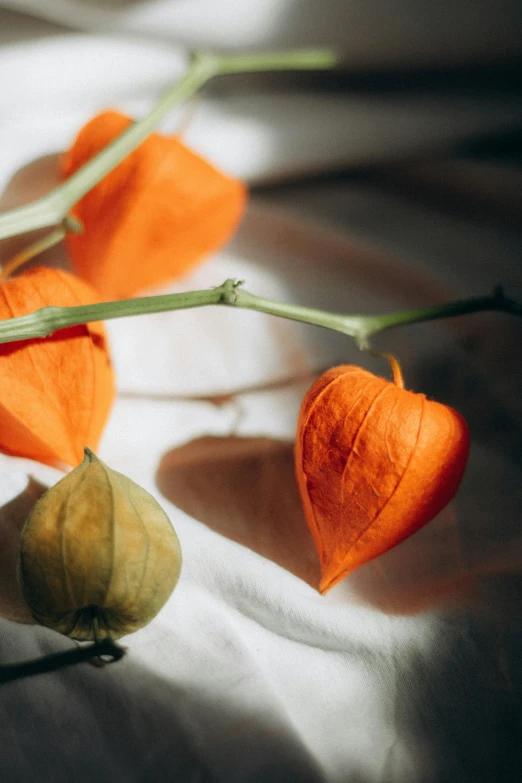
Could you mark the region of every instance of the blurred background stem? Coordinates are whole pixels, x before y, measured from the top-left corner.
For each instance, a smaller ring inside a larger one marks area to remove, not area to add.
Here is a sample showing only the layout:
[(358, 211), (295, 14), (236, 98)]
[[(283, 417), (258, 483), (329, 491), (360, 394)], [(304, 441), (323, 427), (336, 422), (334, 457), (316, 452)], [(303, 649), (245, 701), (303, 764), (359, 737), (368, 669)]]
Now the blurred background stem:
[(202, 86), (214, 77), (222, 75), (273, 70), (321, 70), (334, 68), (337, 63), (337, 56), (332, 49), (307, 49), (294, 51), (224, 56), (219, 56), (204, 52), (193, 54), (188, 72), (158, 102), (148, 114), (134, 123), (69, 178), (46, 195), (31, 203), (9, 210), (0, 215), (0, 240), (39, 229), (58, 225), (65, 219), (69, 209), (146, 139), (172, 109), (197, 93)]

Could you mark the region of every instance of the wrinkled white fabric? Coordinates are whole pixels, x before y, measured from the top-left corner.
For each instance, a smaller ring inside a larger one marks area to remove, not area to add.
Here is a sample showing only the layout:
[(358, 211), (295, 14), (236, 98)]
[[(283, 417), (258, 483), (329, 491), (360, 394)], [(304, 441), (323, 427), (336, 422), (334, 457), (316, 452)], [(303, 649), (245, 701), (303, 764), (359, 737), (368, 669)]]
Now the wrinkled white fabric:
[[(422, 325), (380, 335), (375, 346), (398, 354), (409, 386), (457, 407), (471, 423), (472, 449), (468, 470), (456, 498), (438, 518), (396, 549), (358, 570), (321, 598), (299, 559), (301, 540), (284, 534), (299, 527), (291, 447), (300, 400), (316, 372), (336, 362), (359, 362), (379, 373), (387, 371), (381, 360), (361, 355), (347, 337), (254, 313), (217, 307), (108, 322), (119, 392), (98, 456), (148, 489), (166, 509), (180, 537), (184, 560), (180, 583), (152, 624), (125, 639), (127, 658), (102, 670), (86, 665), (0, 686), (0, 743), (3, 780), (8, 782), (277, 781), (383, 783), (519, 781), (521, 750), (522, 411), (520, 403), (520, 322), (494, 313)], [(123, 2), (11, 2), (1, 5), (74, 28), (72, 32), (0, 10), (0, 184), (6, 188), (3, 207), (32, 198), (52, 185), (56, 161), (36, 159), (61, 151), (90, 114), (110, 104), (139, 115), (183, 71), (187, 46), (257, 46), (286, 45), (342, 42), (360, 64), (439, 62), (493, 57), (519, 44), (514, 3), (423, 3), (391, 3), (384, 19), (371, 3), (295, 3)], [(344, 312), (379, 312), (487, 293), (500, 281), (509, 295), (522, 297), (521, 236), (514, 228), (441, 211), (371, 182), (326, 181), (255, 197), (235, 238), (226, 249), (167, 290), (178, 291), (217, 285), (230, 276), (245, 279), (249, 290), (262, 296)], [(520, 122), (520, 109), (510, 92), (403, 99), (338, 95), (255, 94), (216, 94), (203, 100), (185, 136), (214, 162), (253, 181), (282, 179), (419, 150), (424, 145), (452, 142), (477, 130), (508, 129)], [(0, 467), (0, 662), (5, 664), (72, 647), (72, 642), (34, 624), (18, 593), (16, 576), (19, 529), (37, 495), (62, 475), (49, 467), (2, 455)], [(339, 9), (352, 11), (353, 27), (338, 28)], [(445, 17), (445, 37), (432, 37), (429, 31)], [(180, 111), (168, 121), (172, 129), (184, 116)]]
[(221, 0), (219, 5), (209, 0), (63, 0), (3, 0), (2, 6), (21, 11), (70, 27), (105, 32), (107, 29), (174, 41), (188, 47), (211, 47), (229, 50), (286, 46), (335, 45), (340, 47), (350, 65), (358, 67), (405, 64), (426, 65), (474, 62), (491, 57), (501, 59), (521, 51), (519, 31), (521, 9), (510, 0), (460, 0), (456, 2), (429, 0), (420, 5), (414, 0), (389, 0), (384, 7), (379, 0), (294, 0), (285, 3), (280, 0), (242, 0)]

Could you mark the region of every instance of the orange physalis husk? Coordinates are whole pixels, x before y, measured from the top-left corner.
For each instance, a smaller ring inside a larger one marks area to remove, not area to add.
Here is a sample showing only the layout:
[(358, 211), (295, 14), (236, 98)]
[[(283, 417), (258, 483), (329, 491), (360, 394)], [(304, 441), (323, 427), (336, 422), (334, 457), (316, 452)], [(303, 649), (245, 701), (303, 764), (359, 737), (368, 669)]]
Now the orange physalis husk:
[[(11, 455), (28, 458), (52, 465), (60, 464), (75, 465), (82, 461), (85, 446), (96, 447), (111, 408), (115, 394), (114, 376), (109, 356), (105, 330), (102, 323), (97, 322), (63, 329), (48, 338), (0, 344), (0, 450)], [(87, 283), (62, 270), (41, 267), (33, 269), (0, 285), (0, 320), (28, 314), (46, 306), (72, 306), (89, 304), (99, 301), (97, 294)]]
[(307, 522), (318, 550), (322, 572), (319, 588), (322, 594), (326, 592), (351, 571), (395, 546), (435, 517), (455, 494), (464, 472), (469, 450), (469, 434), (467, 424), (460, 414), (448, 406), (429, 400), (422, 394), (414, 393), (356, 366), (347, 365), (330, 369), (313, 384), (302, 403), (298, 424), (295, 454), (296, 474)]
[[(195, 265), (227, 242), (236, 228), (243, 213), (246, 200), (246, 190), (243, 183), (222, 173), (189, 149), (177, 138), (154, 133), (77, 203), (72, 212), (84, 225), (84, 233), (68, 235), (67, 242), (73, 270), (97, 288), (104, 299), (128, 298), (145, 288), (184, 276)], [(62, 173), (67, 178), (129, 126), (133, 120), (115, 111), (107, 111), (93, 118), (80, 132), (71, 148), (62, 158)]]

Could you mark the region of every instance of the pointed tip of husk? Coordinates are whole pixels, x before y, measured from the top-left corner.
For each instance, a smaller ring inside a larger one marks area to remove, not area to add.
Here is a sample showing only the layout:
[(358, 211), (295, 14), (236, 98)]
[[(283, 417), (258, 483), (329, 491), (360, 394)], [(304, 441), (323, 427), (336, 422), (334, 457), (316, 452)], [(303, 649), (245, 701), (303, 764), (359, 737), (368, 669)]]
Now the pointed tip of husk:
[(328, 573), (329, 572), (324, 573), (319, 583), (318, 590), (321, 595), (325, 595), (331, 589), (339, 582), (349, 573), (351, 569), (334, 572)]

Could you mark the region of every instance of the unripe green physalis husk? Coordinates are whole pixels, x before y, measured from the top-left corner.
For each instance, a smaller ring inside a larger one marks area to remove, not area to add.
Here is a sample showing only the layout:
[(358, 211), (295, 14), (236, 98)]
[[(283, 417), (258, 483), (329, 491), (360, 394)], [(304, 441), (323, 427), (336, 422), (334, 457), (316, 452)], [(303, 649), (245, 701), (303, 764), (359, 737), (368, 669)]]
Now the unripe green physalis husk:
[(25, 598), (37, 622), (76, 639), (86, 640), (109, 636), (114, 639), (133, 632), (148, 624), (168, 599), (179, 577), (181, 562), (179, 541), (168, 517), (151, 495), (124, 475), (110, 469), (86, 448), (83, 462), (55, 485), (36, 503), (22, 531), (20, 563), (20, 581)]

